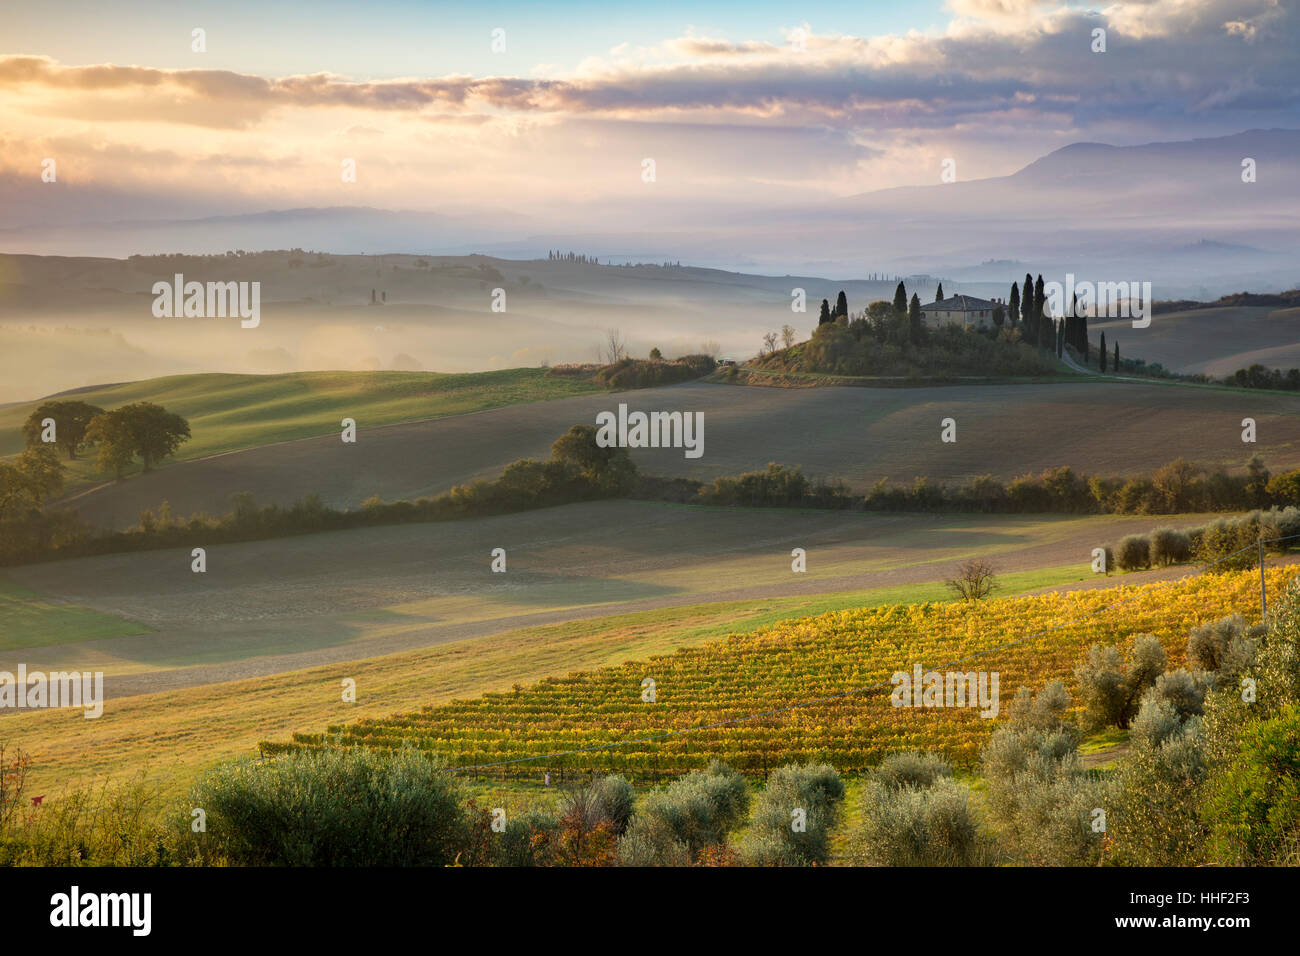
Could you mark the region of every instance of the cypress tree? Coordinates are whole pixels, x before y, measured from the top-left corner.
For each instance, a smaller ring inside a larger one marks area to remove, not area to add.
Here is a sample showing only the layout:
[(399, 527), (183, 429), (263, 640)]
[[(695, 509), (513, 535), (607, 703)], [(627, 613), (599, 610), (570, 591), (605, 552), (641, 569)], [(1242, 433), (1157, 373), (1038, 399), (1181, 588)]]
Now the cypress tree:
[(1106, 360), (1107, 356), (1106, 349), (1104, 332), (1102, 332), (1100, 337), (1099, 360), (1099, 365), (1100, 371), (1104, 373), (1106, 370)]
[(823, 299), (821, 305), (819, 320), (819, 325), (825, 324), (833, 320), (831, 318), (829, 303), (827, 299)]
[(838, 317), (843, 317), (847, 318), (848, 312), (847, 298), (845, 293), (842, 289), (838, 294), (835, 315)]
[(1020, 312), (1020, 296), (1018, 284), (1013, 281), (1009, 298), (1009, 321), (1013, 327)]
[(923, 335), (923, 327), (921, 305), (917, 294), (912, 294), (908, 310), (909, 322), (909, 337), (914, 344), (919, 343)]
[(908, 301), (904, 283), (899, 280), (895, 293), (893, 306), (895, 311), (900, 314), (906, 313), (908, 308)]
[(936, 302), (941, 301), (944, 299), (943, 287), (941, 282), (939, 282), (937, 287), (935, 300)]
[(1021, 321), (1027, 325), (1031, 325), (1033, 306), (1033, 281), (1032, 276), (1027, 273), (1022, 288), (1021, 311)]
[(1088, 338), (1087, 319), (1086, 315), (1080, 315), (1078, 320), (1079, 324), (1079, 335), (1080, 349), (1084, 362), (1088, 361), (1090, 348)]
[(1061, 358), (1063, 354), (1065, 342), (1065, 321), (1063, 320), (1057, 324), (1056, 349), (1057, 357)]
[(1114, 352), (1112, 366), (1112, 370), (1117, 373), (1120, 370), (1119, 365), (1119, 352), (1117, 340), (1114, 344)]

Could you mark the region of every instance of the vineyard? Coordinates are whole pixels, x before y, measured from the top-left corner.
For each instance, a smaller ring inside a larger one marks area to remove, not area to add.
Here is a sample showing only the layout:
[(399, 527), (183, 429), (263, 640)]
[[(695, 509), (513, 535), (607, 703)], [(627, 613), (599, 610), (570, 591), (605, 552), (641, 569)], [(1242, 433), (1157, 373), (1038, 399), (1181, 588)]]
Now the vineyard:
[[(533, 686), (424, 709), (420, 712), (329, 727), (324, 734), (299, 733), (288, 743), (262, 743), (263, 754), (327, 746), (414, 747), (441, 755), (450, 765), (503, 776), (535, 776), (545, 772), (602, 770), (653, 779), (704, 766), (714, 756), (747, 773), (763, 773), (790, 760), (827, 762), (844, 772), (864, 771), (890, 752), (915, 748), (941, 752), (959, 766), (971, 766), (997, 721), (980, 717), (978, 708), (915, 708), (891, 706), (889, 675), (921, 665), (923, 670), (998, 671), (1002, 717), (1019, 687), (1062, 678), (1073, 693), (1073, 669), (1093, 643), (1128, 645), (1135, 634), (1155, 633), (1166, 647), (1171, 668), (1183, 666), (1187, 635), (1192, 626), (1236, 612), (1256, 621), (1259, 616), (1259, 571), (1193, 576), (1176, 582), (964, 603), (929, 603), (844, 611), (796, 620), (649, 660), (543, 680)], [(1268, 592), (1278, 594), (1295, 569), (1269, 570)], [(644, 679), (653, 679), (654, 701), (645, 701)]]

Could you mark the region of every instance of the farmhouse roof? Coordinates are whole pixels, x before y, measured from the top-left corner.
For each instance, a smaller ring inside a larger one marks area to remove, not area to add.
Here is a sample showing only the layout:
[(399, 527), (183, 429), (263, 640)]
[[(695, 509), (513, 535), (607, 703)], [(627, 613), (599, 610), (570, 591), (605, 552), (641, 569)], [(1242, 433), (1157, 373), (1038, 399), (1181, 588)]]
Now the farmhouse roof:
[(921, 306), (922, 311), (992, 311), (998, 303), (966, 295), (955, 295), (939, 301), (927, 304)]

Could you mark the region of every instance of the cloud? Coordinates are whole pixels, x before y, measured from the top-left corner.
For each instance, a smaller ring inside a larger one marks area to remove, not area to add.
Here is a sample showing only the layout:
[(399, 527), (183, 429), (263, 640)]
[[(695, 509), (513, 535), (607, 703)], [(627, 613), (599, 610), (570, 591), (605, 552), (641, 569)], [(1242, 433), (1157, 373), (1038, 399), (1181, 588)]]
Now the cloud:
[[(802, 51), (791, 45), (685, 35), (648, 48), (617, 47), (611, 59), (589, 60), (564, 77), (453, 76), (362, 81), (327, 73), (269, 78), (218, 70), (176, 70), (114, 65), (68, 66), (40, 56), (0, 56), (0, 92), (65, 94), (48, 108), (52, 114), (104, 121), (140, 120), (242, 128), (263, 122), (272, 111), (330, 109), (442, 116), (510, 113), (676, 117), (686, 111), (711, 120), (726, 116), (778, 119), (813, 114), (823, 122), (871, 128), (919, 127), (976, 120), (989, 113), (1034, 110), (1069, 121), (1100, 106), (1121, 116), (1149, 116), (1211, 103), (1231, 106), (1233, 89), (1250, 88), (1252, 109), (1287, 106), (1294, 101), (1300, 80), (1292, 65), (1298, 32), (1294, 15), (1275, 0), (1124, 0), (1093, 13), (1035, 0), (951, 0), (950, 9), (960, 17), (945, 34), (867, 37), (807, 35)], [(1107, 54), (1090, 52), (1091, 30), (1099, 24), (1109, 30)]]

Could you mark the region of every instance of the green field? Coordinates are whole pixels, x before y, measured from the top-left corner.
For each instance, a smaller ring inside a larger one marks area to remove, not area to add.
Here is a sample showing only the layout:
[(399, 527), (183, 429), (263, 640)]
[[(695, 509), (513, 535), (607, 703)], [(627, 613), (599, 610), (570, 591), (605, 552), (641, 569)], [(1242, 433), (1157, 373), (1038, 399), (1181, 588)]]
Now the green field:
[[(109, 409), (137, 401), (152, 401), (186, 417), (193, 437), (179, 448), (177, 459), (194, 459), (262, 445), (337, 433), (343, 416), (371, 426), (430, 419), (603, 390), (587, 382), (565, 377), (547, 377), (544, 368), (520, 368), (506, 370), (459, 374), (385, 371), (365, 372), (308, 372), (266, 375), (212, 374), (173, 376), (89, 389), (65, 396)], [(21, 424), (40, 403), (34, 402), (0, 408), (0, 456), (22, 451)], [(70, 462), (72, 484), (99, 478), (90, 460)]]
[(146, 633), (151, 629), (141, 624), (118, 616), (102, 613), (82, 606), (54, 602), (33, 591), (0, 577), (0, 651), (78, 641), (90, 641), (104, 638), (133, 636)]

